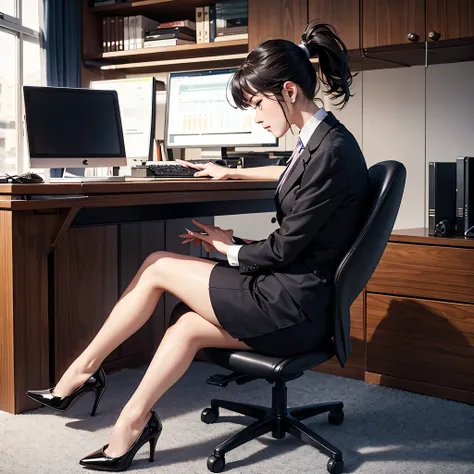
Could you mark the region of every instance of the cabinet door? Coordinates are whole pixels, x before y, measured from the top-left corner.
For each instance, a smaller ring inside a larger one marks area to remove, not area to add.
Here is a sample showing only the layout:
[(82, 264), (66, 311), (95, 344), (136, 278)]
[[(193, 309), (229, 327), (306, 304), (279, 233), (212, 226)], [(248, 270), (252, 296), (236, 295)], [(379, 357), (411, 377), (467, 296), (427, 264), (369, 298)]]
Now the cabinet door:
[(426, 0), (426, 29), (428, 41), (436, 41), (441, 40), (474, 37), (474, 2), (471, 0)]
[(363, 48), (423, 42), (425, 38), (425, 17), (424, 0), (400, 0), (395, 2), (388, 0), (363, 0)]
[(470, 392), (474, 392), (474, 366), (472, 362), (474, 357), (474, 305), (421, 299), (403, 298), (386, 295), (367, 293), (367, 371), (374, 373), (394, 377), (405, 381), (407, 387), (411, 381)]
[(302, 34), (307, 23), (307, 0), (248, 0), (249, 29), (249, 52), (262, 42), (269, 39), (286, 39), (299, 44)]
[(359, 0), (341, 0), (337, 1), (319, 0), (308, 0), (309, 21), (315, 20), (321, 23), (327, 23), (334, 27), (338, 34), (349, 50), (354, 49), (359, 49)]

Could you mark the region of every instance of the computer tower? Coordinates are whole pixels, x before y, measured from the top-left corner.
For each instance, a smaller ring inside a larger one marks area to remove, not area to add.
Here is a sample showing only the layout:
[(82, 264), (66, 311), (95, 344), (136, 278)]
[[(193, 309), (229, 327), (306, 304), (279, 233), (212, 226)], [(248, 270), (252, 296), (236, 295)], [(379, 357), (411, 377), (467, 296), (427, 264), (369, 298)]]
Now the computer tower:
[(468, 236), (474, 236), (474, 157), (458, 157), (456, 163), (456, 233)]
[(452, 229), (455, 229), (456, 219), (456, 162), (429, 162), (429, 190), (428, 192), (429, 202), (428, 228), (430, 236), (435, 234), (435, 225), (444, 220), (448, 220)]

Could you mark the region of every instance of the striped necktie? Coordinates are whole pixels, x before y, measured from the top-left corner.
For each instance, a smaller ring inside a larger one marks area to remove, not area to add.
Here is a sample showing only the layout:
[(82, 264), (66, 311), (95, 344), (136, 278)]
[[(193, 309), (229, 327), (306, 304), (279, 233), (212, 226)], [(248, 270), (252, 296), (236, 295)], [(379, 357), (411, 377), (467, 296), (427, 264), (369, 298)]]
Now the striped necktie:
[(291, 156), (288, 161), (286, 170), (285, 171), (282, 178), (279, 183), (276, 192), (279, 192), (280, 189), (298, 160), (299, 157), (304, 149), (304, 146), (302, 141), (300, 137), (299, 136), (297, 143), (297, 144)]

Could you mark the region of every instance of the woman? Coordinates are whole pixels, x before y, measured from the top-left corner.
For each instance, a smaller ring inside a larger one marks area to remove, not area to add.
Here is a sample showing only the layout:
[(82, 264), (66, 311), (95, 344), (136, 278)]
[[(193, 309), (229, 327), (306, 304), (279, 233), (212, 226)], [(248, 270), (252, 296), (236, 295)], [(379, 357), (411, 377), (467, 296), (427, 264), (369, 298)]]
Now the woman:
[(270, 355), (291, 356), (312, 350), (332, 335), (330, 320), (331, 281), (341, 258), (353, 241), (363, 214), (368, 181), (366, 163), (354, 137), (329, 113), (313, 103), (318, 81), (310, 57), (319, 57), (320, 79), (326, 87), (326, 92), (343, 106), (349, 101), (352, 80), (345, 46), (330, 26), (313, 23), (307, 26), (299, 46), (284, 40), (268, 40), (251, 52), (232, 78), (230, 89), (236, 105), (242, 109), (252, 106), (256, 111), (256, 121), (281, 138), (293, 124), (301, 130), (297, 146), (287, 167), (276, 166), (236, 170), (220, 167), (213, 164), (195, 165), (198, 174), (216, 178), (279, 179), (275, 200), (280, 227), (264, 240), (235, 245), (232, 231), (194, 222), (204, 233), (193, 231), (181, 235), (186, 241), (201, 242), (207, 250), (213, 248), (228, 257), (227, 263), (157, 251), (147, 258), (95, 338), (64, 374), (54, 389), (28, 392), (29, 396), (45, 405), (64, 411), (84, 392), (95, 391), (94, 412), (106, 386), (106, 378), (100, 364), (108, 355), (147, 321), (164, 291), (172, 293), (183, 302), (174, 312), (175, 323), (167, 331), (139, 386), (120, 414), (107, 445), (81, 460), (81, 464), (93, 469), (113, 471), (127, 469), (140, 446), (150, 442), (150, 461), (162, 428), (159, 418), (151, 409), (157, 401), (186, 371), (198, 350), (205, 347), (254, 350)]

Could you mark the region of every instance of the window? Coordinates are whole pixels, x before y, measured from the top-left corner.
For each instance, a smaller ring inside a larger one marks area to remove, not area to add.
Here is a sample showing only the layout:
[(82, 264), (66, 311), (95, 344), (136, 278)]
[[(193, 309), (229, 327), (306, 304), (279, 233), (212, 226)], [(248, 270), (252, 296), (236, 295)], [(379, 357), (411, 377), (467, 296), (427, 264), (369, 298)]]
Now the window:
[(24, 114), (23, 110), (22, 85), (41, 85), (41, 53), (39, 39), (40, 10), (39, 5), (39, 0), (0, 0), (0, 148), (0, 174), (6, 173), (10, 174), (23, 173), (27, 167), (27, 147), (22, 118)]

